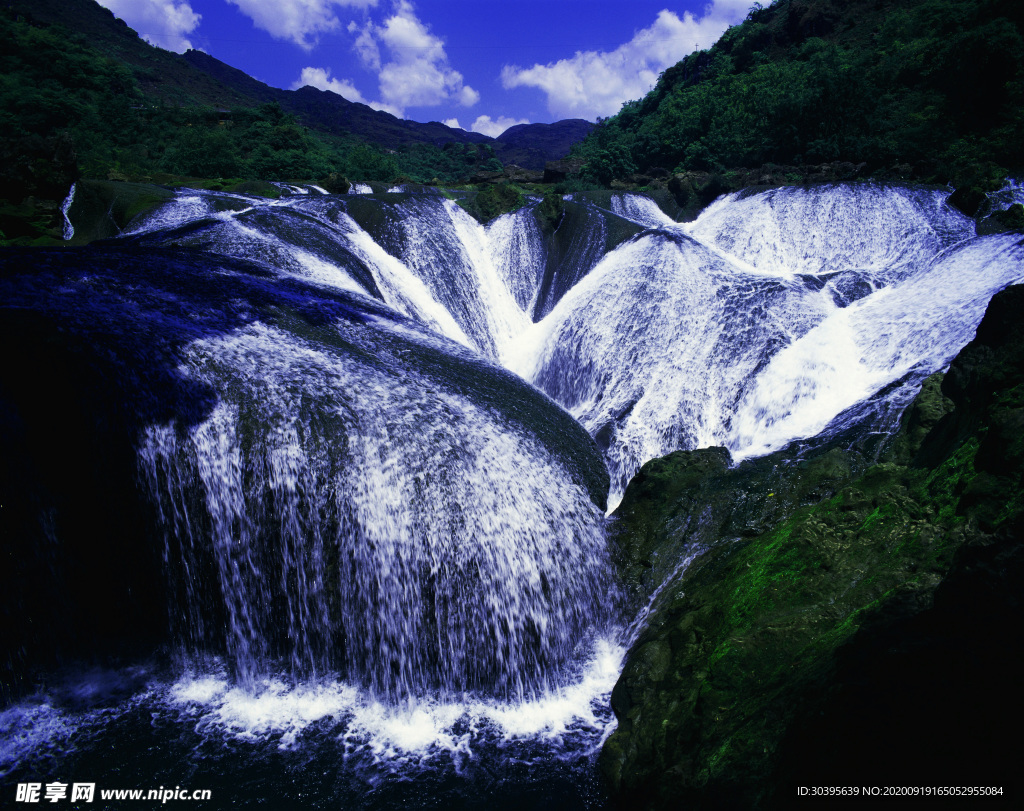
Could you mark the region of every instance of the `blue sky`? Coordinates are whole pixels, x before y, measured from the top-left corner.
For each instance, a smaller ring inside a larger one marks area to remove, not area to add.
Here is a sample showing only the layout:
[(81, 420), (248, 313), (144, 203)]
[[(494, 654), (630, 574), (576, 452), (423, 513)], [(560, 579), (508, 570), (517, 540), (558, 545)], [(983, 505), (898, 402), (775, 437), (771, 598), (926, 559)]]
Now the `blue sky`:
[(696, 49), (709, 47), (727, 27), (744, 19), (753, 0), (487, 0), (98, 0), (154, 45), (178, 52), (198, 48), (270, 85), (290, 90), (308, 84), (416, 121), (438, 121), (495, 136), (512, 124), (614, 115), (624, 101), (643, 96), (663, 70)]

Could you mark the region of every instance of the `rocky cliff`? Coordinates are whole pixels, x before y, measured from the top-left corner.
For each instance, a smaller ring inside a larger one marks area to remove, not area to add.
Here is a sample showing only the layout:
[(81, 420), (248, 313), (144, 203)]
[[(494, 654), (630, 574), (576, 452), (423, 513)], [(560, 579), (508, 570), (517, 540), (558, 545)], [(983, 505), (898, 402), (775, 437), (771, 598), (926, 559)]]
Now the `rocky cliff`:
[[(632, 648), (611, 700), (620, 725), (603, 750), (601, 764), (621, 804), (634, 808), (780, 807), (795, 800), (798, 785), (958, 785), (1004, 787), (1004, 801), (1011, 792), (1012, 750), (1005, 747), (1023, 721), (1021, 644), (1024, 640), (1022, 475), (1024, 468), (1024, 287), (1011, 287), (994, 297), (975, 339), (955, 360), (944, 377), (932, 377), (904, 418), (901, 430), (880, 456), (841, 448), (822, 448), (810, 454), (784, 453), (731, 468), (724, 449), (675, 453), (647, 464), (626, 490), (616, 526), (621, 562), (637, 608), (651, 599), (650, 613)], [(696, 552), (696, 560), (680, 573), (678, 563)]]

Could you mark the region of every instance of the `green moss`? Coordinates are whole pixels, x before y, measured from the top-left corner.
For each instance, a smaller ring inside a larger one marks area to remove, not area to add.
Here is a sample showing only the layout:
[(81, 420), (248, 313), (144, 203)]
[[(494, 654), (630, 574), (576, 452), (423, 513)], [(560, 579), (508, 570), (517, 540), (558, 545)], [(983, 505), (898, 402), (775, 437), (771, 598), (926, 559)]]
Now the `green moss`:
[(232, 193), (254, 195), (264, 197), (271, 199), (278, 199), (282, 193), (282, 188), (266, 181), (252, 180), (246, 180), (237, 182), (229, 182), (224, 186), (224, 190)]
[(486, 223), (505, 213), (509, 213), (523, 207), (527, 202), (522, 190), (516, 185), (509, 183), (500, 183), (488, 186), (474, 196), (457, 200), (460, 206), (482, 223)]
[(979, 439), (973, 436), (959, 448), (937, 468), (926, 475), (914, 490), (914, 494), (919, 501), (935, 510), (940, 521), (954, 524), (964, 521), (957, 513), (961, 494), (966, 487), (978, 474), (973, 465), (979, 446)]
[[(747, 803), (757, 804), (764, 788), (757, 785), (773, 770), (779, 742), (801, 708), (802, 696), (819, 694), (835, 670), (838, 652), (866, 625), (877, 621), (895, 600), (927, 604), (963, 540), (964, 496), (979, 473), (975, 465), (980, 440), (975, 435), (931, 471), (888, 463), (874, 465), (817, 505), (800, 508), (757, 538), (714, 546), (664, 591), (671, 595), (637, 645), (668, 644), (672, 658), (656, 681), (647, 677), (642, 664), (629, 671), (629, 691), (612, 696), (621, 724), (603, 761), (608, 776), (619, 775), (621, 790), (632, 791), (643, 785), (675, 785), (674, 791), (730, 791), (741, 785)], [(682, 499), (698, 478), (740, 476), (734, 468), (724, 473), (702, 463), (699, 455), (677, 455), (649, 463), (631, 486), (632, 521), (642, 516), (648, 545), (665, 538), (671, 510), (657, 498), (667, 493)], [(1005, 508), (1007, 517), (1020, 514), (1020, 494)], [(681, 762), (685, 763), (685, 775), (662, 779)], [(670, 805), (666, 794), (652, 804)]]
[(542, 230), (546, 234), (553, 233), (559, 226), (564, 215), (565, 208), (562, 196), (556, 192), (548, 191), (544, 196), (541, 203), (536, 209), (536, 214)]

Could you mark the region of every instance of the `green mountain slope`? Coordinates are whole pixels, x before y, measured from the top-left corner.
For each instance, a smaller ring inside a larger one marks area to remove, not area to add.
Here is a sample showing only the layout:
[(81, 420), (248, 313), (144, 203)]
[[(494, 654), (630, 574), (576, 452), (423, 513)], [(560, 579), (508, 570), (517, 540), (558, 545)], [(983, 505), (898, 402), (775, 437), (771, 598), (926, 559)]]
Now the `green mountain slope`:
[(1024, 166), (1024, 5), (1014, 0), (779, 0), (766, 8), (752, 10), (745, 22), (729, 30), (711, 49), (695, 53), (666, 71), (646, 98), (626, 104), (578, 149), (590, 176), (605, 182), (659, 169), (674, 172), (737, 173), (725, 183), (735, 187), (739, 169), (782, 163), (797, 180), (812, 174), (813, 165), (829, 162), (863, 163), (859, 173), (968, 186), (989, 186)]
[(315, 180), (334, 190), (348, 188), (346, 178), (358, 181), (452, 183), (479, 175), (500, 179), (504, 162), (539, 171), (548, 160), (563, 157), (593, 126), (586, 122), (572, 121), (526, 127), (502, 141), (442, 125), (408, 121), (309, 86), (295, 91), (272, 88), (198, 50), (179, 55), (149, 45), (122, 21), (92, 0), (7, 0), (0, 8), (0, 179), (0, 240), (60, 239), (62, 224), (60, 203), (77, 177), (165, 183), (206, 181), (223, 188), (247, 180)]
[(178, 55), (149, 45), (132, 29), (109, 10), (90, 0), (9, 0), (4, 4), (10, 17), (30, 22), (34, 27), (59, 31), (72, 38), (75, 44), (95, 51), (97, 55), (129, 68), (142, 97), (153, 103), (173, 104), (177, 106), (252, 107), (262, 101), (249, 94), (239, 92), (192, 66)]
[(490, 144), (499, 160), (541, 170), (545, 161), (563, 157), (590, 129), (588, 122), (567, 122), (567, 126), (547, 125), (525, 137), (522, 133), (512, 145), (481, 134), (450, 128), (438, 122), (421, 123), (402, 119), (360, 103), (350, 102), (339, 95), (306, 87), (296, 91), (273, 88), (199, 50), (180, 55), (150, 46), (122, 21), (92, 0), (10, 0), (7, 5), (9, 14), (56, 31), (74, 32), (78, 43), (96, 51), (98, 56), (128, 67), (134, 80), (133, 90), (148, 104), (159, 106), (211, 107), (223, 110), (255, 108), (268, 103), (278, 104), (285, 112), (296, 116), (297, 122), (315, 132), (345, 138), (350, 137), (391, 150), (425, 143), (438, 147), (448, 144)]

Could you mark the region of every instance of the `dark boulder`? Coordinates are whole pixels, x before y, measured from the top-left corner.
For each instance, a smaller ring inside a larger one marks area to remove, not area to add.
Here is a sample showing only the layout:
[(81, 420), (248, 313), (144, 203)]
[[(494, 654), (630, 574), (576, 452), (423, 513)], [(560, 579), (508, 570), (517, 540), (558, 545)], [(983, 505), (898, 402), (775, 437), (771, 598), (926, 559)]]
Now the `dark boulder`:
[(544, 174), (542, 171), (529, 169), (514, 165), (510, 165), (505, 168), (505, 177), (509, 180), (516, 183), (529, 183), (534, 184), (543, 182)]
[(974, 217), (986, 199), (985, 193), (975, 187), (960, 187), (953, 192), (948, 199), (949, 204), (953, 206), (969, 217)]
[(549, 161), (545, 164), (543, 178), (543, 183), (557, 183), (567, 180), (570, 176), (578, 175), (582, 168), (583, 162), (578, 160), (570, 159), (562, 159), (564, 160)]

